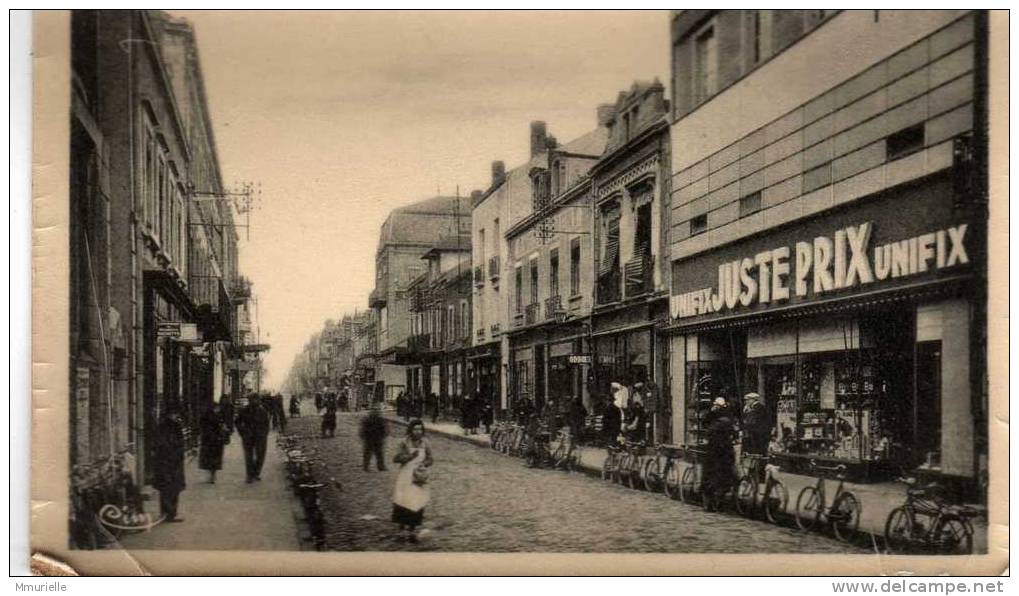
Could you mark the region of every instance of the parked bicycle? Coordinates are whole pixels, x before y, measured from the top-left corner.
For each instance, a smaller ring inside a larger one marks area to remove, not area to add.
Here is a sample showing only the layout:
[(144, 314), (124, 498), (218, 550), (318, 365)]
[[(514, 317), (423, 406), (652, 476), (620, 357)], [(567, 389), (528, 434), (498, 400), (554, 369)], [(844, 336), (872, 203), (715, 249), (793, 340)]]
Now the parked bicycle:
[(689, 464), (683, 471), (679, 484), (678, 496), (680, 501), (686, 503), (695, 503), (699, 495), (702, 488), (702, 469), (701, 458), (705, 455), (701, 448), (691, 447), (684, 448), (684, 457)]
[(971, 507), (950, 504), (946, 502), (941, 487), (935, 483), (915, 487), (915, 479), (899, 478), (909, 486), (904, 504), (892, 510), (886, 520), (884, 531), (886, 546), (889, 552), (906, 552), (919, 547), (941, 554), (971, 554), (973, 550), (973, 527), (970, 519), (979, 515), (979, 511)]
[(578, 470), (582, 451), (577, 443), (577, 439), (573, 435), (568, 429), (563, 429), (558, 432), (557, 439), (552, 455), (556, 468), (571, 471)]
[[(788, 491), (781, 481), (777, 480), (776, 473), (779, 469), (776, 465), (768, 463), (767, 456), (748, 454), (744, 456), (745, 465), (736, 490), (736, 507), (738, 512), (748, 517), (753, 517), (758, 509), (762, 510), (765, 517), (770, 523), (778, 523), (781, 515), (785, 513), (788, 501)], [(762, 492), (760, 479), (764, 475), (764, 484)]]
[(550, 447), (550, 434), (546, 431), (540, 431), (528, 439), (526, 448), (525, 461), (527, 467), (542, 467), (551, 466), (555, 464)]
[(606, 481), (615, 480), (619, 466), (622, 462), (625, 452), (624, 446), (617, 443), (609, 443), (606, 447), (606, 456), (603, 462), (601, 472), (601, 479)]
[(643, 475), (645, 489), (650, 492), (657, 492), (662, 491), (671, 498), (678, 498), (681, 473), (678, 461), (682, 456), (682, 447), (674, 445), (663, 444), (656, 447), (654, 456), (648, 458), (644, 466)]
[(856, 496), (844, 487), (846, 466), (841, 464), (833, 467), (818, 466), (815, 460), (810, 460), (811, 470), (834, 475), (838, 482), (830, 507), (826, 507), (827, 498), (825, 478), (820, 474), (815, 485), (804, 487), (798, 495), (796, 507), (796, 523), (802, 530), (811, 530), (823, 522), (830, 526), (835, 536), (841, 540), (848, 540), (857, 529), (859, 525), (862, 507)]
[(615, 480), (618, 484), (627, 486), (632, 489), (643, 488), (642, 469), (644, 463), (642, 459), (647, 451), (646, 442), (636, 442), (626, 441), (624, 444), (624, 450), (622, 458), (617, 468)]
[[(320, 491), (328, 485), (319, 479), (324, 478), (325, 474), (316, 474), (315, 467), (319, 466), (327, 473), (326, 464), (317, 457), (317, 450), (311, 449), (305, 450), (298, 445), (295, 437), (280, 437), (277, 442), (282, 447), (290, 447), (285, 449), (287, 477), (302, 506), (312, 542), (317, 550), (323, 550), (326, 545), (326, 527), (324, 515), (321, 509)], [(335, 484), (335, 478), (329, 478)]]

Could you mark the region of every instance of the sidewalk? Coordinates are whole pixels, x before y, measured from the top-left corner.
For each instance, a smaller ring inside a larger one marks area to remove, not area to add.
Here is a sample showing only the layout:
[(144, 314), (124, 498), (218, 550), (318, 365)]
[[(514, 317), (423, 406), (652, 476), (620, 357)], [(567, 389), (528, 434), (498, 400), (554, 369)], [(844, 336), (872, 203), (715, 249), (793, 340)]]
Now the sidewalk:
[[(861, 503), (860, 531), (870, 533), (883, 538), (885, 523), (890, 512), (904, 502), (907, 488), (901, 483), (887, 482), (860, 484), (846, 482), (845, 489), (854, 493)], [(490, 443), (488, 434), (464, 435), (463, 430), (458, 424), (451, 422), (432, 423), (424, 420), (427, 431), (488, 448)], [(795, 512), (797, 497), (802, 489), (817, 482), (815, 477), (780, 472), (776, 475), (785, 485), (790, 496), (786, 511), (790, 518)], [(580, 470), (586, 474), (600, 477), (601, 471), (606, 455), (606, 449), (598, 447), (581, 447)], [(985, 552), (988, 547), (987, 525), (984, 519), (974, 519), (974, 552)], [(390, 421), (403, 425), (407, 423), (390, 412), (384, 415)], [(680, 461), (680, 474), (691, 464)], [(835, 490), (835, 481), (830, 481), (828, 485), (829, 493)]]
[[(240, 438), (235, 434), (225, 450), (222, 469), (218, 472), (216, 484), (208, 484), (206, 471), (199, 469), (197, 457), (186, 463), (187, 489), (180, 494), (179, 516), (185, 521), (179, 523), (161, 523), (149, 531), (123, 536), (120, 543), (126, 549), (235, 550), (301, 550), (301, 543), (295, 514), (300, 508), (287, 484), (279, 450), (275, 444), (276, 433), (272, 432), (269, 437), (261, 481), (250, 484), (245, 483), (244, 461)], [(158, 491), (152, 490), (153, 498), (146, 503), (147, 512), (158, 517)]]

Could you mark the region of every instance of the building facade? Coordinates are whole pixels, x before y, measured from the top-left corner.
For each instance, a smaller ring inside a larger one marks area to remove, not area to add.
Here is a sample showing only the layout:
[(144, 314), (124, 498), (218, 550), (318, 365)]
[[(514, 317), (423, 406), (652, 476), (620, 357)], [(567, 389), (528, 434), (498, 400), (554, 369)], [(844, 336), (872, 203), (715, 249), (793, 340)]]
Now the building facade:
[(594, 368), (593, 382), (599, 395), (609, 395), (610, 383), (617, 382), (628, 387), (641, 383), (645, 385), (645, 407), (652, 419), (653, 439), (669, 439), (670, 401), (660, 397), (668, 394), (667, 342), (658, 332), (668, 324), (668, 294), (670, 271), (668, 258), (669, 186), (670, 180), (668, 103), (663, 85), (657, 81), (639, 82), (619, 94), (617, 101), (607, 112), (609, 135), (605, 153), (591, 170), (594, 191), (593, 234), (596, 257), (595, 303), (591, 317), (591, 352)]
[[(509, 321), (507, 361), (508, 381), (508, 409), (527, 399), (539, 410), (552, 399), (559, 408), (571, 399), (579, 397), (588, 408), (592, 408), (589, 316), (593, 303), (594, 270), (591, 237), (592, 184), (587, 172), (601, 156), (608, 136), (606, 111), (600, 110), (597, 129), (562, 146), (541, 127), (536, 141), (532, 130), (532, 160), (527, 172), (530, 184), (530, 211), (505, 231), (508, 250), (504, 284), (508, 291)], [(521, 207), (510, 206), (511, 213)]]
[[(410, 298), (407, 290), (410, 283), (425, 271), (426, 262), (421, 259), (431, 248), (447, 246), (470, 248), (470, 198), (438, 196), (393, 210), (382, 225), (376, 256), (376, 279), (375, 286), (368, 299), (373, 312), (377, 339), (377, 361), (373, 364), (375, 381), (383, 381), (387, 398), (392, 401), (398, 392), (405, 389), (408, 360), (408, 340), (411, 335), (411, 323)], [(469, 255), (463, 265), (469, 267)]]
[(677, 12), (672, 18), (674, 95), (672, 124), (670, 358), (674, 437), (691, 445), (703, 440), (700, 417), (716, 396), (737, 402), (745, 392), (759, 392), (768, 408), (783, 466), (794, 470), (809, 458), (843, 463), (863, 479), (894, 462), (916, 467), (962, 489), (976, 489), (987, 468), (986, 321), (986, 165), (982, 157), (986, 143), (986, 16), (979, 12), (942, 10), (918, 11), (731, 10)]
[(71, 205), (71, 322), (72, 464), (86, 464), (115, 453), (123, 453), (140, 484), (152, 481), (152, 433), (164, 412), (179, 409), (192, 429), (205, 406), (233, 389), (228, 363), (236, 343), (235, 294), (237, 278), (237, 240), (230, 206), (221, 201), (223, 190), (193, 31), (188, 23), (157, 11), (73, 11), (72, 20)]

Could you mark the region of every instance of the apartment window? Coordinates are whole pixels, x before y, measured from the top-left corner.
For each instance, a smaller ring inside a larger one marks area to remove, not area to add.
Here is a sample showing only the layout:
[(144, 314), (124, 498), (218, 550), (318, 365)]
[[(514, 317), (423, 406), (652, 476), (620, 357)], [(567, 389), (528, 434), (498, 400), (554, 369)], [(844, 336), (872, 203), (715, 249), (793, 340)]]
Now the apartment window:
[(886, 142), (886, 156), (889, 161), (901, 158), (920, 150), (924, 147), (924, 139), (925, 135), (924, 124), (921, 123), (898, 131), (887, 137)]
[(500, 255), (500, 222), (499, 218), (495, 218), (493, 222), (492, 231), (493, 248), (492, 253), (494, 255)]
[(690, 221), (690, 235), (693, 236), (705, 232), (707, 229), (707, 214), (702, 214), (692, 218)]
[(760, 211), (761, 207), (761, 192), (757, 191), (741, 198), (739, 204), (739, 217), (744, 217)]
[(580, 238), (574, 238), (571, 240), (570, 253), (570, 295), (573, 296), (579, 295), (580, 291), (580, 277), (581, 253)]
[(465, 301), (461, 301), (460, 307), (461, 311), (461, 338), (469, 338), (470, 330), (468, 310), (468, 303)]
[(751, 58), (753, 64), (759, 63), (763, 56), (761, 21), (762, 16), (760, 10), (753, 10), (749, 12), (748, 34)]
[(538, 266), (538, 262), (537, 258), (532, 258), (529, 264), (530, 294), (530, 304), (536, 304), (539, 300), (539, 289)]
[(484, 268), (485, 262), (486, 242), (486, 238), (485, 229), (481, 228), (478, 235), (478, 251), (479, 253), (477, 262)]
[(717, 77), (717, 43), (712, 25), (699, 32), (695, 38), (694, 91), (694, 105), (699, 104), (705, 101), (716, 91)]
[(515, 298), (516, 312), (519, 313), (523, 311), (523, 299), (522, 276), (522, 267), (518, 265), (515, 268)]
[(558, 249), (552, 249), (550, 253), (549, 280), (550, 296), (555, 296), (559, 295), (559, 258)]

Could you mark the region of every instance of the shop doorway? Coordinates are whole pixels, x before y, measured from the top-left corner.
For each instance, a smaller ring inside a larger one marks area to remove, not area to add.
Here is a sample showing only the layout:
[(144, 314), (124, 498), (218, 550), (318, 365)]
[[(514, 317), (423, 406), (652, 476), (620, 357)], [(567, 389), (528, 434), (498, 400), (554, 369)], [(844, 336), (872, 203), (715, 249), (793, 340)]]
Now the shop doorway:
[(917, 459), (936, 463), (939, 459), (941, 443), (941, 341), (925, 341), (916, 344), (916, 385), (913, 434)]

